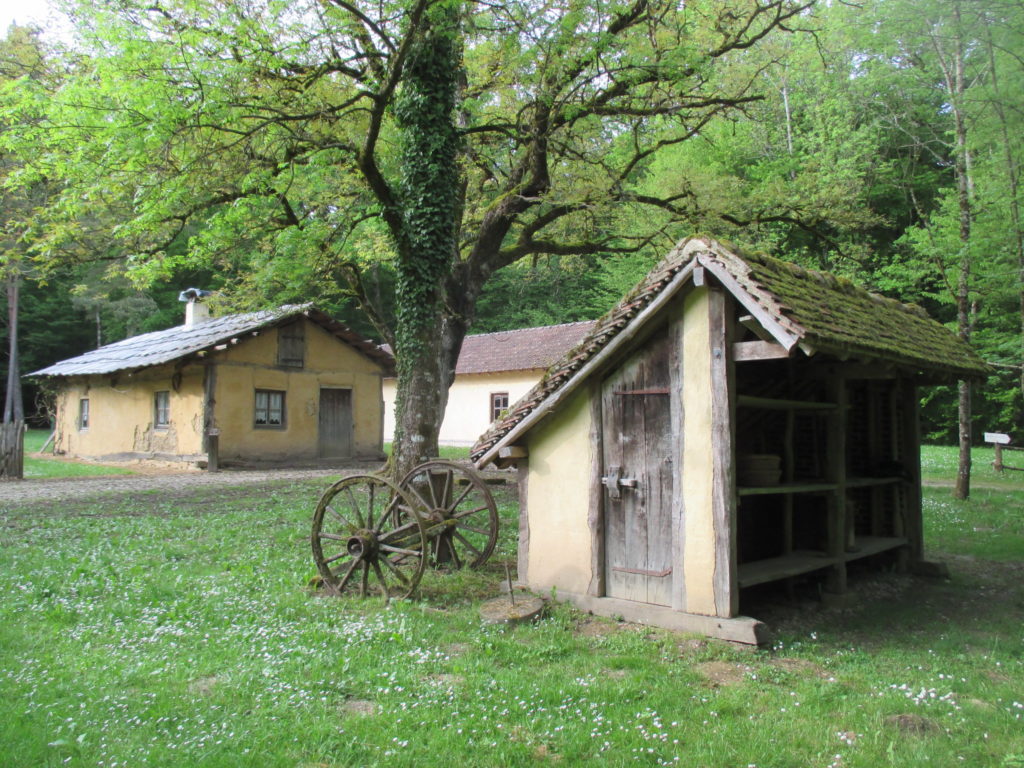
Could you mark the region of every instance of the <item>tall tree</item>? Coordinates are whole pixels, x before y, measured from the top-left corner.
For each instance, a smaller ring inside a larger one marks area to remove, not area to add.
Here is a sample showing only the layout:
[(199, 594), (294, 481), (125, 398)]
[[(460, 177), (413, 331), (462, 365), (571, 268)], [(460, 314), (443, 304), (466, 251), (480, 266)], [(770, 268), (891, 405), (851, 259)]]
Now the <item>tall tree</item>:
[[(2, 422), (21, 421), (25, 418), (21, 382), (19, 339), (19, 300), (23, 272), (28, 268), (25, 257), (26, 247), (26, 231), (45, 190), (45, 184), (37, 183), (0, 192), (0, 274), (3, 278), (7, 308), (7, 371)], [(13, 24), (0, 44), (0, 82), (6, 88), (20, 82), (38, 80), (44, 75), (44, 62), (39, 43), (33, 30)], [(0, 150), (0, 180), (6, 180), (24, 163), (25, 155), (17, 152)], [(17, 127), (0, 117), (0, 135), (13, 131)]]
[[(53, 225), (38, 245), (39, 257), (56, 256), (79, 234), (83, 211), (117, 202), (129, 213), (113, 232), (134, 255), (138, 271), (159, 274), (169, 266), (163, 248), (188, 222), (203, 221), (188, 258), (251, 270), (286, 263), (304, 266), (326, 280), (341, 280), (397, 352), (399, 360), (397, 459), (399, 468), (436, 453), (437, 434), (462, 339), (474, 320), (482, 288), (495, 272), (529, 255), (635, 252), (676, 222), (690, 217), (697, 202), (684, 192), (657, 194), (639, 184), (660, 152), (693, 138), (716, 116), (758, 100), (754, 79), (732, 67), (734, 58), (801, 17), (811, 0), (704, 0), (684, 5), (656, 0), (605, 3), (517, 0), (497, 4), (438, 0), (366, 3), (347, 0), (246, 0), (240, 3), (124, 0), (116, 4), (70, 3), (81, 38), (73, 77), (45, 104), (45, 123), (21, 138), (47, 148), (34, 171), (63, 178), (66, 192), (49, 213)], [(397, 288), (397, 320), (390, 324), (373, 265), (381, 256), (390, 263)]]

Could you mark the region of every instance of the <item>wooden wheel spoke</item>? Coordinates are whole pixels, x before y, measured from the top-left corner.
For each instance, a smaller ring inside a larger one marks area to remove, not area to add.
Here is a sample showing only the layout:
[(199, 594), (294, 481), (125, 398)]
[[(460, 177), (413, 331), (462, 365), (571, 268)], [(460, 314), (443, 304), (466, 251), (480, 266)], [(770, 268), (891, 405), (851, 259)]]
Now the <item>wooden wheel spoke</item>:
[(353, 560), (342, 578), (339, 582), (337, 589), (338, 593), (342, 592), (347, 585), (356, 568), (359, 564), (359, 560)]
[(450, 552), (454, 565), (455, 569), (461, 569), (463, 565), (462, 561), (458, 554), (457, 548), (453, 544), (452, 540), (448, 539), (444, 544), (449, 547)]
[[(412, 494), (421, 504), (424, 510), (430, 510), (434, 508), (415, 485), (409, 486)], [(410, 511), (406, 508), (404, 511), (408, 513)]]
[(488, 530), (475, 527), (460, 523), (455, 527), (459, 530), (467, 531), (478, 534), (483, 536), (487, 536), (491, 533)]
[(473, 484), (468, 484), (466, 488), (452, 503), (448, 505), (446, 511), (451, 512), (457, 509), (459, 505), (469, 494), (474, 488)]
[(453, 536), (461, 541), (465, 547), (479, 557), (483, 552), (475, 546), (464, 536), (457, 530), (453, 530)]
[(337, 511), (334, 507), (329, 504), (327, 504), (325, 508), (341, 522), (350, 529), (354, 529), (355, 528), (347, 518)]
[(368, 591), (369, 564), (363, 560), (363, 566), (360, 585), (360, 595), (364, 597), (367, 595)]
[(341, 551), (343, 552), (328, 558), (326, 558), (322, 561), (326, 565), (328, 565), (350, 555), (347, 551)]
[(409, 584), (409, 580), (401, 571), (397, 565), (388, 558), (382, 558), (382, 560), (399, 581), (406, 586)]
[(317, 535), (319, 538), (337, 541), (347, 541), (348, 537), (349, 536), (345, 536), (337, 534), (324, 532), (319, 532)]
[(382, 544), (378, 544), (380, 550), (396, 554), (406, 555), (414, 557), (422, 557), (422, 551), (414, 549), (400, 548)]
[(358, 500), (353, 491), (351, 485), (348, 485), (344, 487), (352, 503), (352, 509), (355, 515), (357, 527), (361, 528), (365, 527)]
[(414, 519), (409, 522), (403, 524), (388, 532), (378, 535), (378, 541), (380, 544), (393, 543), (397, 540), (416, 533), (420, 527), (419, 521)]
[(374, 508), (375, 488), (374, 484), (369, 486), (369, 496), (365, 527), (371, 530), (374, 528), (373, 517)]
[[(436, 490), (433, 480), (433, 474), (429, 471), (425, 473), (425, 480), (426, 484), (430, 490), (432, 505), (430, 505), (429, 509), (436, 509), (441, 506), (438, 501)], [(445, 498), (443, 495), (441, 499)]]
[(387, 582), (383, 572), (377, 560), (372, 560), (372, 567), (376, 576), (380, 583), (386, 600), (390, 597), (389, 590)]
[(442, 495), (442, 499), (449, 499), (452, 491), (454, 483), (454, 473), (450, 468), (445, 474), (445, 481)]
[(485, 505), (472, 509), (456, 512), (451, 515), (451, 519), (462, 519), (478, 513), (490, 509), (486, 504)]

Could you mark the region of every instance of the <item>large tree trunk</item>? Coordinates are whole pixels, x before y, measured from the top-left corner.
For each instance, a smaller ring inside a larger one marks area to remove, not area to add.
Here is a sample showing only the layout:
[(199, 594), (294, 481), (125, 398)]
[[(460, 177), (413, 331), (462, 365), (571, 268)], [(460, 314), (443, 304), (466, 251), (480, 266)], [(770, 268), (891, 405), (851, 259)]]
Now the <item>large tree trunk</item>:
[(8, 273), (7, 285), (9, 350), (7, 383), (3, 416), (3, 422), (22, 421), (24, 417), (19, 361), (18, 336), (19, 290), (19, 277), (13, 269)]
[(402, 77), (402, 87), (395, 110), (399, 131), (403, 176), (392, 226), (398, 250), (396, 293), (398, 312), (395, 334), (395, 349), (398, 365), (395, 438), (393, 443), (392, 472), (399, 478), (417, 464), (438, 454), (438, 437), (459, 349), (465, 332), (465, 323), (453, 324), (443, 298), (444, 285), (457, 258), (456, 221), (459, 210), (458, 187), (458, 133), (455, 126), (454, 105), (459, 65), (457, 13), (440, 7), (411, 46)]
[(449, 389), (454, 379), (454, 370), (465, 334), (465, 327), (460, 323), (448, 321), (439, 316), (437, 321), (441, 328), (440, 332), (428, 331), (421, 335), (421, 343), (412, 353), (399, 360), (396, 408), (396, 431), (393, 444), (392, 471), (399, 478), (419, 463), (437, 457), (439, 453), (438, 437), (447, 405)]

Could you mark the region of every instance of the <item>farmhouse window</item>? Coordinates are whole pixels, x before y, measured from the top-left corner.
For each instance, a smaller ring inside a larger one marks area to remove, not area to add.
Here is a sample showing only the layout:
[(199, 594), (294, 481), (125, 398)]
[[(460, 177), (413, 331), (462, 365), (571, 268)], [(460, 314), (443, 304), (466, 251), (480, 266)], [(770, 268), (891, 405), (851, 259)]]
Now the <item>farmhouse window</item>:
[(304, 325), (301, 320), (278, 328), (278, 365), (300, 368), (304, 367), (304, 354), (305, 348)]
[(506, 391), (499, 393), (492, 393), (490, 396), (490, 421), (494, 421), (504, 416), (508, 410), (509, 404), (509, 395)]
[(89, 398), (81, 398), (79, 402), (79, 430), (85, 430), (89, 428), (90, 418)]
[(169, 391), (156, 391), (154, 397), (154, 428), (168, 428), (170, 423)]
[(285, 393), (281, 391), (257, 389), (255, 393), (255, 416), (254, 423), (257, 428), (283, 428), (285, 424)]

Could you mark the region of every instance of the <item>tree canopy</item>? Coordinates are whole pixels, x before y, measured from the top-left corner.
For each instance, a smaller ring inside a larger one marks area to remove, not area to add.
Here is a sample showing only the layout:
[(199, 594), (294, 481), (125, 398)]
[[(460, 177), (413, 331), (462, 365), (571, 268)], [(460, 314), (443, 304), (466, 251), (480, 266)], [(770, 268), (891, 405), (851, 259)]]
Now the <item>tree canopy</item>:
[[(1009, 367), (982, 404), (992, 421), (1009, 430), (1021, 420), (1022, 247), (1018, 185), (1022, 9), (1011, 2), (978, 7), (954, 0), (819, 7), (797, 0), (704, 0), (683, 5), (666, 2), (364, 2), (352, 0), (199, 0), (68, 2), (79, 38), (53, 59), (55, 77), (5, 89), (6, 146), (29, 160), (9, 178), (9, 187), (56, 182), (60, 193), (32, 212), (31, 256), (42, 275), (80, 261), (115, 260), (137, 281), (156, 283), (184, 270), (203, 270), (217, 280), (233, 307), (315, 298), (331, 307), (351, 306), (400, 356), (399, 448), (412, 459), (432, 453), (461, 341), (467, 332), (598, 315), (671, 243), (695, 229), (842, 273), (890, 295), (923, 302), (945, 320), (967, 327), (988, 358)], [(965, 263), (958, 186), (971, 175), (969, 260)], [(947, 64), (955, 36), (963, 44), (962, 92), (951, 90)]]

